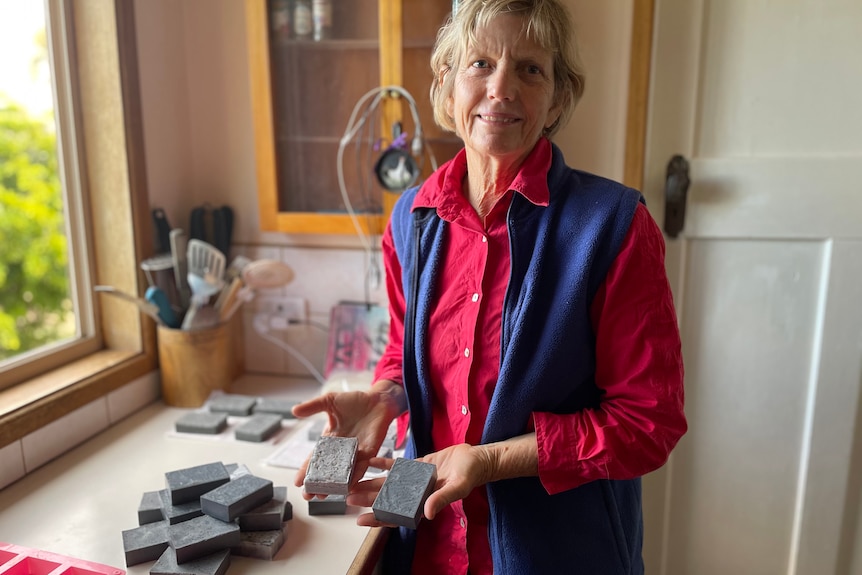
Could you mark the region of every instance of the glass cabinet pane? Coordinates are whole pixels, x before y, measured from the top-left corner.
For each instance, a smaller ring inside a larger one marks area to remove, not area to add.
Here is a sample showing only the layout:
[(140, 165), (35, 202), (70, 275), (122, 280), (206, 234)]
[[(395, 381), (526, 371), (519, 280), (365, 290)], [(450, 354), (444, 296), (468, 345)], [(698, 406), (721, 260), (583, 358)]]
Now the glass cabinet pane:
[[(430, 101), (429, 92), (433, 78), (430, 66), (430, 58), (439, 28), (444, 23), (451, 11), (452, 4), (451, 0), (402, 0), (402, 45), (402, 74), (404, 87), (416, 100), (420, 119), (427, 143), (439, 165), (453, 157), (462, 146), (461, 140), (449, 132), (445, 132), (436, 126)], [(409, 110), (404, 109), (405, 129), (413, 133), (412, 121)], [(423, 177), (427, 177), (431, 171), (430, 159), (426, 151), (423, 166)]]
[[(337, 171), (338, 148), (354, 106), (366, 92), (380, 85), (380, 47), (378, 39), (378, 0), (267, 0), (271, 85), (278, 210), (282, 212), (301, 212), (343, 214), (346, 208), (339, 185)], [(375, 202), (361, 171), (347, 165), (343, 175), (351, 205), (356, 212), (381, 212), (380, 202)], [(345, 165), (356, 162), (354, 145), (344, 149)], [(330, 26), (320, 26), (326, 20)]]

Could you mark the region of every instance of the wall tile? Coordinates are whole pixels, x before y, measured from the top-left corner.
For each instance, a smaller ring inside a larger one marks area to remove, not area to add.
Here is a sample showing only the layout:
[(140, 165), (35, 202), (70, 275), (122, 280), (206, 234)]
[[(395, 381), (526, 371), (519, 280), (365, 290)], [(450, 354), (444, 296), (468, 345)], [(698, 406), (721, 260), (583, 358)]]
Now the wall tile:
[(120, 388), (108, 394), (107, 399), (108, 416), (111, 426), (147, 405), (160, 399), (161, 393), (160, 379), (158, 371), (153, 371)]
[(0, 490), (21, 478), (26, 474), (24, 465), (24, 461), (21, 441), (16, 441), (0, 449)]
[(26, 473), (30, 472), (81, 443), (109, 426), (107, 402), (106, 398), (102, 397), (26, 436), (22, 439), (24, 462)]

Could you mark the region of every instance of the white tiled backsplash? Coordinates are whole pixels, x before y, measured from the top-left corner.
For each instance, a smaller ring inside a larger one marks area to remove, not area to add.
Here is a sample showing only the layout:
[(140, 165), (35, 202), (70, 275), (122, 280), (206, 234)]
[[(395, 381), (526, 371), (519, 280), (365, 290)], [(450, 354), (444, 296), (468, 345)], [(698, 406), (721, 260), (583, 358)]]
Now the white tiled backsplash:
[[(276, 295), (303, 298), (310, 324), (290, 326), (283, 330), (272, 330), (268, 333), (291, 346), (321, 373), (327, 348), (330, 310), (341, 301), (368, 301), (385, 306), (387, 302), (381, 267), (379, 284), (366, 294), (365, 279), (368, 267), (368, 255), (362, 250), (350, 249), (237, 246), (230, 256), (243, 255), (251, 259), (275, 259), (287, 263), (294, 271), (294, 278), (287, 286), (273, 290), (261, 290), (259, 296)], [(0, 489), (23, 477), (28, 473), (69, 450), (159, 398), (161, 393), (159, 373), (152, 372), (34, 432), (0, 450)], [(279, 346), (264, 339), (254, 329), (254, 318), (259, 309), (259, 302), (251, 301), (243, 306), (243, 324), (245, 343), (245, 372), (309, 378), (309, 371), (299, 360)]]
[[(278, 295), (303, 298), (310, 324), (291, 326), (283, 330), (270, 330), (269, 335), (287, 343), (319, 370), (323, 369), (329, 334), (323, 328), (329, 325), (330, 311), (338, 303), (344, 301), (369, 301), (383, 306), (387, 305), (382, 266), (378, 252), (373, 254), (379, 270), (379, 284), (366, 293), (365, 280), (369, 266), (367, 253), (359, 249), (268, 247), (237, 246), (230, 256), (243, 255), (251, 259), (275, 259), (285, 262), (294, 271), (294, 278), (287, 286), (273, 290), (261, 290), (260, 296)], [(243, 305), (243, 325), (245, 344), (245, 366), (246, 372), (307, 377), (311, 374), (291, 353), (263, 338), (255, 331), (254, 318), (260, 308), (259, 299)]]
[(114, 424), (159, 398), (161, 391), (158, 371), (154, 371), (96, 400), (0, 449), (0, 489), (16, 481), (51, 460), (66, 452)]

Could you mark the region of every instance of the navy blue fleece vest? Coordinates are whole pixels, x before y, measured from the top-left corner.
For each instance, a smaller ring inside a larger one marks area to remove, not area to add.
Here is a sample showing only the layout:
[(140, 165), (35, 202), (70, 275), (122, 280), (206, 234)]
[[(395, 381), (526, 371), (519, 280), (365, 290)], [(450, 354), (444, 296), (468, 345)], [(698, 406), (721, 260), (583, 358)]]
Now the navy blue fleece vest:
[[(591, 301), (619, 250), (641, 197), (639, 193), (612, 181), (568, 168), (556, 145), (549, 174), (550, 206), (538, 207), (515, 193), (508, 214), (512, 274), (504, 301), (500, 373), (483, 434), (484, 444), (524, 434), (533, 412), (570, 413), (598, 405), (602, 397), (594, 382), (595, 344), (589, 314)], [(642, 534), (640, 480), (599, 480), (556, 495), (548, 495), (537, 477), (494, 482), (486, 486), (491, 510), (489, 536), (496, 573), (580, 573), (592, 575), (640, 574), (643, 570), (641, 556)], [(392, 214), (392, 232), (401, 267), (406, 303), (403, 376), (411, 417), (411, 434), (406, 456), (420, 456), (431, 452), (431, 388), (428, 377), (428, 321), (434, 306), (437, 277), (447, 225), (431, 208), (411, 209), (417, 190), (412, 188), (399, 199)], [(402, 529), (392, 534), (386, 564), (390, 573), (408, 573), (415, 533)]]

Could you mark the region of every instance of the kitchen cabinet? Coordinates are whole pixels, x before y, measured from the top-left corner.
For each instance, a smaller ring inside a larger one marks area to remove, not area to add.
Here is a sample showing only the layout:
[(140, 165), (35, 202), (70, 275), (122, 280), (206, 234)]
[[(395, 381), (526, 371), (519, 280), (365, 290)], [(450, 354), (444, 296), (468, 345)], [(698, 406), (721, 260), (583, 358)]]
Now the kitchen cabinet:
[[(363, 97), (383, 86), (400, 86), (413, 97), (427, 146), (414, 158), (422, 171), (420, 178), (430, 174), (434, 160), (439, 164), (453, 156), (462, 145), (459, 139), (435, 126), (428, 93), (432, 77), (429, 62), (437, 31), (451, 10), (451, 0), (246, 0), (249, 61), (261, 230), (291, 233), (356, 234), (358, 226), (364, 234), (382, 234), (389, 211), (399, 193), (383, 189), (373, 171), (381, 153), (393, 142), (399, 129), (411, 140), (416, 132), (413, 113), (406, 98), (396, 90), (386, 93), (378, 106), (360, 106)], [(309, 28), (308, 12), (326, 4), (331, 11), (330, 26), (320, 34)], [(352, 139), (344, 136), (354, 110), (359, 118), (368, 113), (367, 121)], [(342, 161), (338, 161), (342, 139)], [(350, 208), (358, 217), (351, 219)]]

